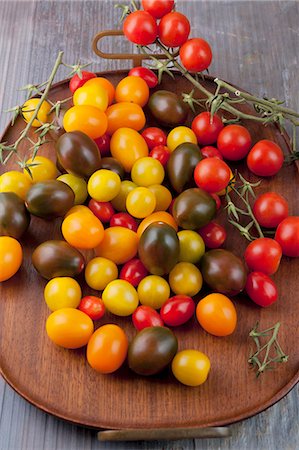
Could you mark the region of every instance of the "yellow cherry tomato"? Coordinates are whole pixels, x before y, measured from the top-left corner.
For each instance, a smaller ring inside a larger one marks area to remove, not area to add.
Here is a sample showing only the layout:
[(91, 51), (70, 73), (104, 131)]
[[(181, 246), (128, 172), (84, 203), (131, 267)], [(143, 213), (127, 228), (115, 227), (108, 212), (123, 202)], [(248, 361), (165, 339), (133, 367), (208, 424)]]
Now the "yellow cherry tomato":
[(122, 365), (126, 357), (128, 349), (128, 340), (125, 333), (118, 325), (112, 324), (106, 324), (96, 330), (89, 340), (87, 348), (87, 358), (88, 362), (92, 368), (101, 373), (106, 374), (114, 372)]
[(82, 205), (75, 205), (77, 206), (73, 206), (66, 214), (65, 217), (66, 217), (72, 214), (79, 212), (83, 214), (85, 214), (85, 213), (91, 216), (95, 216), (94, 215), (90, 209), (86, 206)]
[(183, 230), (176, 233), (179, 239), (180, 249), (180, 254), (179, 261), (183, 262), (196, 263), (201, 259), (205, 252), (205, 245), (203, 240), (201, 236), (197, 232), (190, 230)]
[(130, 192), (136, 188), (137, 188), (137, 185), (131, 181), (127, 180), (123, 181), (122, 181), (120, 186), (120, 190), (118, 194), (115, 198), (111, 200), (112, 206), (118, 211), (122, 212), (126, 212), (126, 200), (129, 193)]
[(116, 130), (111, 137), (110, 148), (112, 156), (118, 160), (124, 168), (126, 172), (130, 172), (134, 164), (137, 159), (148, 156), (148, 147), (143, 137), (135, 130), (125, 127)]
[(195, 134), (192, 129), (185, 126), (178, 126), (171, 130), (167, 138), (167, 146), (171, 152), (179, 145), (186, 142), (197, 144), (197, 139)]
[(82, 294), (80, 286), (77, 281), (72, 278), (68, 277), (57, 277), (50, 280), (45, 287), (44, 291), (44, 295), (45, 301), (50, 310), (53, 311), (64, 308), (77, 308), (81, 300)]
[(174, 219), (172, 215), (165, 211), (158, 211), (151, 214), (142, 221), (139, 226), (137, 230), (138, 239), (139, 238), (140, 238), (145, 229), (151, 224), (155, 222), (163, 222), (169, 225), (177, 231), (178, 230), (178, 226)]
[(85, 279), (87, 283), (92, 289), (99, 290), (104, 290), (109, 283), (114, 280), (118, 278), (118, 268), (114, 262), (106, 258), (100, 257), (96, 257), (89, 261), (86, 267), (85, 272)]
[(237, 316), (236, 309), (232, 301), (225, 295), (218, 293), (212, 293), (203, 298), (198, 304), (196, 310), (196, 315), (199, 322), (203, 329), (209, 333), (216, 336), (227, 336), (233, 333), (237, 324)]
[(195, 296), (201, 289), (203, 281), (202, 276), (198, 268), (194, 264), (187, 262), (180, 262), (174, 266), (169, 275), (169, 283), (172, 290), (175, 294), (179, 295), (179, 294), (191, 296)]
[(61, 181), (70, 186), (73, 191), (75, 195), (75, 199), (74, 204), (76, 205), (80, 205), (85, 202), (86, 199), (88, 195), (87, 189), (87, 185), (84, 179), (80, 177), (76, 176), (72, 174), (63, 174), (56, 179), (60, 181)]
[(26, 194), (32, 184), (31, 180), (27, 177), (24, 173), (16, 171), (10, 171), (3, 173), (0, 177), (0, 192), (13, 192), (25, 201)]
[(111, 200), (116, 197), (120, 190), (121, 180), (118, 174), (110, 170), (104, 169), (100, 169), (93, 173), (89, 179), (87, 187), (89, 195), (94, 199), (100, 202), (107, 202)]
[(68, 215), (64, 219), (62, 223), (62, 233), (65, 240), (71, 245), (78, 248), (85, 249), (92, 249), (96, 247), (103, 240), (104, 236), (104, 229), (102, 223), (95, 215), (80, 211), (79, 211)]
[(154, 275), (149, 275), (142, 279), (138, 286), (137, 291), (139, 298), (141, 304), (152, 307), (154, 309), (158, 309), (162, 307), (162, 306), (170, 296), (170, 289), (169, 285), (165, 279), (160, 276)]
[(156, 199), (154, 193), (149, 190), (148, 188), (144, 187), (138, 187), (133, 190), (128, 194), (126, 202), (126, 206), (127, 210), (133, 217), (138, 218), (144, 218), (151, 214), (154, 210), (156, 205)]
[[(228, 187), (223, 189), (216, 194), (219, 196), (223, 196), (227, 193), (225, 192), (230, 192), (232, 190), (231, 186), (226, 186)], [(232, 169), (229, 169), (230, 171), (230, 183), (233, 179), (232, 185), (233, 183), (233, 187), (235, 184), (234, 175), (232, 171), (231, 170)]]
[(164, 168), (161, 163), (157, 160), (151, 157), (144, 157), (137, 160), (134, 164), (131, 171), (131, 177), (133, 182), (139, 186), (143, 186), (147, 187), (154, 184), (162, 184), (165, 174)]
[(81, 87), (76, 90), (73, 96), (73, 102), (75, 106), (82, 105), (86, 105), (96, 107), (102, 111), (106, 111), (108, 104), (108, 94), (104, 87), (100, 85), (87, 86), (86, 83)]
[[(32, 124), (32, 127), (39, 127), (43, 124), (46, 123), (51, 122), (51, 120), (49, 116), (50, 114), (51, 105), (46, 101), (43, 101), (40, 108), (36, 119), (35, 118)], [(37, 107), (40, 100), (40, 98), (33, 98), (28, 100), (23, 104), (22, 109), (22, 114), (23, 118), (26, 123), (29, 123)]]
[(79, 106), (74, 106), (67, 110), (63, 118), (63, 126), (66, 132), (76, 131), (80, 131), (88, 135), (90, 138), (95, 139), (102, 136), (106, 132), (108, 124), (107, 118), (104, 112), (93, 106), (83, 105), (77, 105)]
[(56, 166), (49, 158), (41, 156), (36, 156), (33, 161), (31, 158), (26, 161), (26, 165), (35, 164), (30, 167), (31, 176), (24, 168), (24, 174), (31, 182), (36, 183), (48, 180), (54, 179), (58, 176), (58, 171)]
[(102, 294), (102, 299), (104, 303), (107, 310), (116, 315), (121, 316), (126, 316), (130, 315), (134, 312), (138, 305), (139, 300), (137, 292), (135, 288), (128, 282), (124, 280), (114, 280), (107, 285)]
[(208, 357), (203, 353), (199, 351), (189, 349), (178, 352), (175, 356), (172, 362), (172, 371), (174, 375), (178, 381), (185, 385), (194, 387), (203, 384), (206, 380), (208, 376), (210, 369), (210, 361)]
[(147, 103), (149, 96), (149, 88), (147, 84), (141, 77), (127, 76), (121, 80), (118, 84), (116, 88), (115, 95), (116, 102), (130, 102), (135, 103), (143, 107)]
[(0, 282), (5, 281), (12, 277), (19, 269), (21, 265), (23, 257), (23, 253), (22, 248), (19, 242), (15, 239), (11, 237), (5, 236), (0, 236)]
[(149, 190), (154, 193), (156, 199), (156, 203), (155, 212), (160, 211), (166, 211), (170, 205), (172, 200), (172, 196), (170, 191), (164, 186), (160, 184), (153, 184), (155, 185), (148, 186)]
[(108, 124), (107, 133), (111, 135), (118, 129), (124, 127), (130, 128), (138, 131), (142, 129), (145, 125), (146, 119), (143, 111), (141, 107), (137, 104), (129, 102), (121, 102), (110, 106), (107, 110), (106, 113), (108, 120)]
[(106, 91), (108, 95), (108, 102), (109, 106), (113, 102), (115, 94), (115, 89), (112, 83), (107, 79), (103, 77), (97, 77), (89, 80), (85, 83), (84, 84), (85, 86), (92, 87), (99, 86), (103, 87)]
[(133, 231), (127, 228), (118, 226), (108, 228), (104, 231), (104, 235), (103, 239), (99, 245), (95, 249), (96, 255), (101, 257), (106, 258), (112, 261), (116, 264), (123, 264), (133, 258), (137, 254), (138, 244), (138, 239), (137, 234)]
[(57, 345), (65, 348), (72, 349), (83, 347), (87, 344), (94, 330), (93, 322), (89, 316), (77, 309), (71, 308), (64, 308), (55, 311), (49, 316), (46, 322), (46, 331), (49, 338)]

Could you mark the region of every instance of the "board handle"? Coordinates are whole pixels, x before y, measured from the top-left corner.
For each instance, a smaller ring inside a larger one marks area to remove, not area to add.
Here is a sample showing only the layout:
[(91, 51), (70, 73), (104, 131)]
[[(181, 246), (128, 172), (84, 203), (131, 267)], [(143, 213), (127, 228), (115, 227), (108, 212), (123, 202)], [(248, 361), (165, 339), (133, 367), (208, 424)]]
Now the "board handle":
[(147, 441), (160, 440), (172, 440), (191, 439), (214, 438), (222, 438), (231, 436), (231, 430), (227, 427), (208, 427), (206, 428), (175, 428), (171, 429), (167, 428), (147, 429), (133, 429), (111, 430), (100, 431), (97, 435), (99, 441), (136, 441), (143, 440)]
[(118, 36), (122, 36), (124, 35), (123, 31), (119, 30), (107, 30), (97, 33), (94, 37), (92, 43), (92, 48), (95, 54), (100, 57), (106, 59), (112, 59), (116, 60), (120, 59), (131, 60), (134, 67), (141, 66), (143, 60), (147, 60), (151, 58), (151, 55), (157, 59), (165, 59), (165, 56), (162, 54), (152, 54), (150, 55), (134, 53), (106, 53), (102, 51), (99, 47), (99, 43), (103, 38), (113, 36), (111, 37)]

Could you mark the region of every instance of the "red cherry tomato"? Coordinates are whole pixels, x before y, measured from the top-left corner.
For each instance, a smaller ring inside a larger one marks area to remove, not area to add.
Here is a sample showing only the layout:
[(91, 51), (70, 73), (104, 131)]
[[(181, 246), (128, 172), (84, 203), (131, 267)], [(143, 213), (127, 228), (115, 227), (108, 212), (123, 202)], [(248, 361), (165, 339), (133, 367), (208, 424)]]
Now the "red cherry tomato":
[(208, 192), (216, 193), (226, 188), (230, 180), (230, 170), (227, 164), (223, 161), (217, 158), (206, 158), (199, 161), (195, 168), (194, 173), (194, 180), (198, 187)]
[(223, 160), (223, 156), (222, 155), (216, 147), (210, 146), (206, 146), (202, 148), (200, 150), (203, 157), (206, 158), (215, 157), (220, 159)]
[(93, 320), (99, 320), (104, 316), (105, 312), (105, 307), (104, 303), (101, 298), (94, 296), (86, 296), (82, 298), (80, 303), (78, 309), (86, 314)]
[(154, 18), (159, 19), (161, 18), (168, 13), (171, 12), (174, 6), (174, 0), (142, 0), (142, 5), (143, 9), (151, 14)]
[(251, 272), (247, 278), (245, 289), (250, 299), (260, 306), (265, 307), (269, 306), (276, 301), (278, 297), (278, 293), (277, 288), (273, 280), (267, 275), (261, 272)]
[(210, 46), (207, 41), (201, 38), (194, 38), (190, 39), (181, 46), (179, 54), (183, 65), (188, 71), (193, 72), (201, 72), (207, 69), (210, 65), (212, 61), (212, 51)]
[(164, 325), (163, 321), (160, 316), (158, 312), (151, 307), (146, 305), (142, 305), (138, 307), (137, 308), (132, 315), (132, 319), (134, 327), (139, 331), (147, 327), (162, 326)]
[(195, 309), (195, 304), (192, 298), (186, 295), (175, 295), (166, 301), (161, 308), (160, 313), (162, 319), (166, 325), (171, 326), (178, 326), (183, 324), (187, 322), (194, 315)]
[(110, 145), (111, 137), (109, 136), (110, 135), (106, 133), (100, 137), (94, 140), (97, 145), (99, 150), (102, 157), (110, 155)]
[(153, 158), (158, 160), (164, 167), (166, 166), (168, 161), (171, 154), (167, 146), (163, 145), (159, 145), (155, 147), (150, 151), (149, 156)]
[(120, 272), (120, 274), (119, 278), (123, 280), (127, 281), (135, 287), (137, 287), (141, 280), (147, 276), (148, 275), (148, 271), (147, 270), (143, 264), (140, 259), (136, 258), (133, 259), (125, 263)]
[(135, 11), (127, 16), (123, 24), (123, 31), (127, 39), (132, 42), (139, 45), (147, 45), (152, 44), (155, 40), (157, 36), (158, 32), (158, 28), (155, 20), (152, 15), (145, 11)]
[(190, 32), (190, 25), (189, 21), (186, 16), (180, 13), (176, 12), (171, 12), (163, 16), (159, 24), (158, 32), (160, 40), (165, 46), (170, 47), (179, 47), (184, 44), (187, 40)]
[(114, 214), (115, 214), (115, 210), (110, 202), (101, 202), (94, 200), (96, 199), (91, 199), (88, 204), (88, 207), (99, 220), (104, 223), (108, 223), (111, 219)]
[(118, 226), (127, 228), (135, 232), (137, 232), (138, 225), (136, 221), (130, 214), (124, 212), (120, 212), (113, 215), (110, 220), (110, 227), (113, 227)]
[(80, 78), (78, 74), (76, 74), (71, 78), (69, 86), (71, 92), (74, 93), (77, 89), (81, 87), (89, 80), (93, 78), (96, 78), (96, 74), (88, 71), (82, 71), (82, 75)]
[(219, 210), (221, 206), (221, 200), (219, 196), (218, 195), (214, 193), (210, 193), (210, 194), (214, 199), (216, 203), (216, 209)]
[(275, 235), (275, 239), (281, 246), (283, 255), (291, 257), (299, 257), (299, 216), (290, 216), (285, 219), (279, 224)]
[(261, 140), (254, 145), (250, 151), (247, 157), (247, 165), (250, 171), (256, 175), (266, 177), (275, 175), (281, 168), (283, 164), (284, 158), (283, 153), (281, 149), (276, 143), (269, 140)]
[(252, 143), (250, 134), (248, 130), (244, 127), (240, 125), (226, 125), (219, 134), (217, 141), (217, 148), (222, 154), (224, 158), (230, 160), (235, 161), (243, 159), (249, 151)]
[(202, 112), (195, 117), (192, 123), (191, 127), (193, 131), (196, 135), (198, 143), (201, 145), (207, 145), (215, 143), (221, 130), (223, 129), (224, 125), (220, 117), (216, 114), (214, 114), (212, 119), (210, 112)]
[(279, 266), (282, 254), (282, 250), (280, 244), (273, 239), (269, 238), (260, 238), (251, 242), (247, 247), (245, 251), (244, 257), (248, 268), (252, 271), (262, 272), (268, 275), (274, 274), (277, 270)]
[(149, 88), (154, 88), (158, 83), (158, 78), (155, 73), (151, 70), (145, 67), (139, 66), (140, 67), (135, 67), (130, 70), (128, 74), (130, 76), (136, 76), (142, 78), (147, 84)]
[(289, 210), (287, 201), (280, 195), (274, 192), (267, 192), (257, 197), (253, 206), (253, 212), (258, 222), (262, 227), (271, 228), (276, 228), (288, 215)]
[(165, 146), (167, 141), (167, 137), (163, 130), (159, 128), (155, 127), (150, 127), (145, 129), (144, 129), (142, 133), (141, 134), (142, 136), (145, 140), (148, 146), (149, 150), (151, 150), (155, 147), (161, 145)]
[(214, 249), (221, 247), (225, 241), (227, 236), (226, 230), (221, 225), (217, 223), (212, 221), (205, 226), (199, 229), (198, 232), (199, 234), (202, 238), (207, 248)]

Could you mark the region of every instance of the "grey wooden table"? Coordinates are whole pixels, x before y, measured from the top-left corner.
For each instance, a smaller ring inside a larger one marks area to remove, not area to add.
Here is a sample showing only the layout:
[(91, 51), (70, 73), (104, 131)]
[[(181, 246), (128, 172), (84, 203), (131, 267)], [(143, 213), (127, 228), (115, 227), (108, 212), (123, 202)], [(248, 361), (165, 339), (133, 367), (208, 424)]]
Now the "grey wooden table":
[[(261, 96), (265, 95), (285, 100), (290, 107), (299, 110), (299, 80), (298, 73), (299, 59), (299, 3), (295, 1), (189, 1), (177, 0), (178, 9), (191, 18), (193, 36), (199, 35), (207, 39), (213, 47), (214, 59), (210, 72)], [(8, 118), (2, 111), (23, 101), (24, 94), (16, 89), (30, 82), (40, 82), (46, 79), (59, 50), (64, 50), (67, 62), (74, 63), (79, 59), (92, 62), (91, 69), (98, 71), (128, 67), (128, 62), (97, 60), (91, 49), (92, 36), (99, 30), (119, 27), (118, 14), (113, 7), (116, 2), (109, 0), (87, 1), (23, 1), (0, 1), (0, 110), (0, 129), (4, 128)], [(275, 449), (295, 450), (299, 448), (298, 403), (299, 396), (297, 387), (276, 405), (255, 417), (231, 427), (232, 437), (221, 441), (212, 439), (149, 443), (145, 442), (110, 444), (97, 442), (95, 433), (60, 421), (36, 409), (21, 398), (0, 378), (0, 450), (125, 449), (236, 449), (240, 450)], [(125, 42), (114, 41), (114, 50), (127, 50)], [(112, 42), (106, 42), (107, 50), (112, 50)], [(59, 77), (64, 78), (67, 72), (61, 71)]]

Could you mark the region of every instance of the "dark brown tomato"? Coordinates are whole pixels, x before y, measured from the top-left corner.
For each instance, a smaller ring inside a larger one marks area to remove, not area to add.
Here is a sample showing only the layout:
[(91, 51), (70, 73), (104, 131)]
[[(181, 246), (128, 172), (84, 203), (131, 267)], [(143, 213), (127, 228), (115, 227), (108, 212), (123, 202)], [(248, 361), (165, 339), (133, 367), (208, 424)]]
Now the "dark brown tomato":
[(159, 90), (151, 95), (148, 103), (148, 107), (151, 113), (158, 123), (167, 127), (175, 127), (173, 126), (184, 124), (187, 118), (188, 112), (188, 108), (187, 104), (183, 102), (182, 98), (176, 94), (172, 92), (164, 90)]
[(77, 250), (64, 241), (54, 240), (49, 240), (39, 245), (34, 251), (32, 255), (32, 261), (33, 265), (39, 274), (48, 280), (57, 277), (74, 277), (80, 274), (84, 268), (85, 262), (83, 255)]
[(186, 187), (190, 187), (191, 179), (193, 182), (193, 173), (196, 166), (202, 157), (199, 147), (197, 145), (190, 143), (182, 143), (172, 152), (168, 161), (167, 166), (167, 172), (169, 180), (172, 186), (176, 191), (176, 192), (181, 193)]
[(173, 216), (178, 225), (184, 229), (195, 230), (207, 224), (215, 217), (216, 211), (216, 203), (214, 199), (211, 195), (199, 188), (192, 188), (186, 190), (179, 195), (176, 199), (173, 206)]
[(32, 186), (27, 193), (26, 198), (26, 204), (28, 211), (32, 214), (45, 219), (50, 219), (64, 216), (73, 205), (75, 196), (73, 190), (66, 184), (57, 180), (48, 180), (43, 182), (37, 183)]
[(176, 232), (172, 226), (162, 222), (154, 222), (145, 229), (140, 238), (138, 245), (138, 251), (139, 257), (144, 266), (151, 274), (158, 275), (163, 275), (168, 274), (178, 261), (180, 252), (179, 240)]
[(155, 327), (148, 327), (139, 332), (133, 339), (129, 347), (128, 354), (128, 364), (131, 370), (138, 374), (147, 376), (159, 373), (169, 365), (177, 352), (178, 346), (177, 339), (170, 329), (159, 326)]
[(18, 239), (23, 235), (28, 228), (30, 223), (30, 215), (26, 208), (23, 200), (16, 194), (12, 192), (4, 192), (0, 194), (0, 236), (9, 236)]
[(246, 282), (247, 274), (247, 270), (242, 260), (230, 251), (222, 249), (214, 249), (205, 253), (201, 259), (201, 272), (204, 280), (214, 291), (231, 296), (238, 294), (244, 289)]
[(92, 139), (81, 131), (74, 131), (72, 132), (67, 132), (60, 136), (55, 145), (57, 154), (57, 158), (60, 164), (67, 172), (84, 178), (88, 178), (97, 170), (101, 168), (101, 157), (97, 146), (93, 139)]

